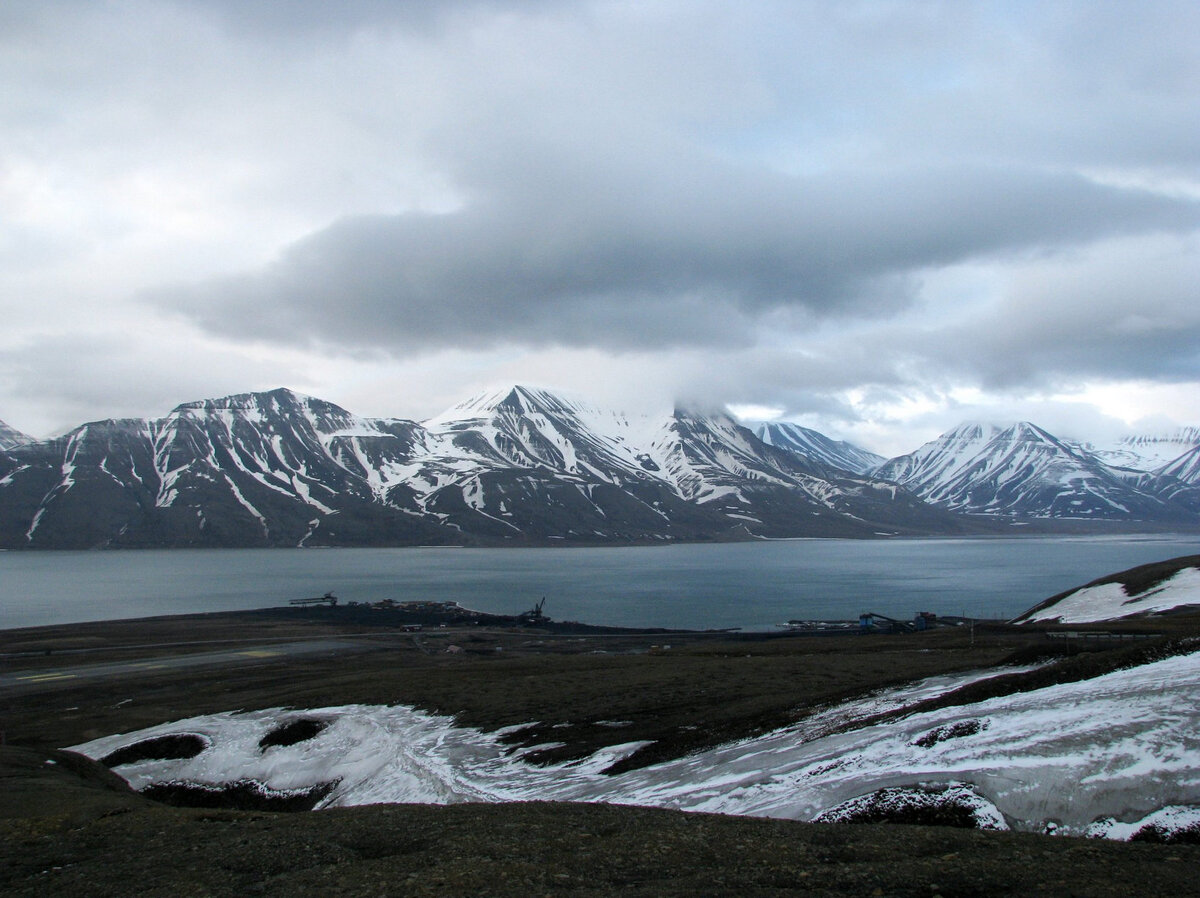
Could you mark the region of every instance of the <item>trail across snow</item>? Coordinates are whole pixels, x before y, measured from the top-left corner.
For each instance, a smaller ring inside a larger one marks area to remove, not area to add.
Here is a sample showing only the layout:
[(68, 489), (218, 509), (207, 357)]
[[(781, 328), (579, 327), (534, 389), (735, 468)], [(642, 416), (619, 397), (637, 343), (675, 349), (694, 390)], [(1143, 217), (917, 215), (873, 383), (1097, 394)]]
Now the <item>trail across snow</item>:
[[(834, 729), (884, 710), (904, 708), (997, 671), (934, 678), (820, 712), (795, 725), (687, 757), (614, 776), (600, 772), (639, 744), (614, 745), (579, 763), (542, 767), (527, 764), (498, 741), (501, 735), (455, 726), (452, 720), (408, 708), (354, 705), (304, 711), (277, 709), (196, 717), (74, 747), (94, 759), (155, 736), (191, 733), (205, 738), (209, 747), (192, 759), (144, 761), (115, 768), (136, 788), (173, 781), (218, 785), (248, 779), (281, 791), (337, 781), (323, 807), (389, 802), (449, 803), (467, 801), (558, 800), (617, 803), (809, 820), (850, 800), (884, 788), (931, 784), (971, 792), (993, 820), (1019, 829), (1128, 838), (1135, 823), (1156, 814), (1174, 824), (1199, 819), (1193, 809), (1200, 804), (1200, 653), (1176, 657), (1084, 681), (903, 717), (897, 721), (839, 733)], [(317, 736), (290, 746), (259, 747), (259, 740), (280, 725), (303, 718), (328, 724)]]

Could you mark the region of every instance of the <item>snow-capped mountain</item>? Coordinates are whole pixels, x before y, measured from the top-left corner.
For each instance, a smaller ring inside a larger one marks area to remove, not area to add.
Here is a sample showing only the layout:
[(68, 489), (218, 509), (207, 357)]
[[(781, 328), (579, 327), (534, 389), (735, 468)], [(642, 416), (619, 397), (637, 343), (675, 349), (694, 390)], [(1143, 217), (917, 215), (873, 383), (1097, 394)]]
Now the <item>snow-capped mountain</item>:
[(5, 450), (24, 443), (30, 442), (32, 438), (18, 431), (2, 421), (0, 421), (0, 451)]
[(755, 433), (764, 443), (780, 447), (830, 466), (860, 474), (866, 474), (886, 461), (885, 458), (846, 441), (835, 441), (817, 431), (790, 422), (761, 423), (754, 428)]
[(516, 386), (481, 394), (427, 421), (362, 418), (325, 401), (281, 390), (184, 403), (162, 419), (94, 421), (51, 441), (22, 443), (0, 452), (0, 547), (241, 546), (624, 543), (652, 541), (996, 532), (997, 518), (1084, 519), (1192, 526), (1200, 524), (1200, 485), (1195, 484), (1195, 459), (1186, 456), (1157, 473), (1111, 468), (1081, 449), (1027, 423), (1006, 429), (968, 424), (869, 473), (856, 472), (871, 456), (802, 428), (773, 428), (761, 438), (725, 413), (676, 408), (657, 415), (632, 415), (535, 389)]
[(1084, 444), (1083, 448), (1108, 465), (1149, 472), (1163, 468), (1183, 455), (1200, 446), (1200, 427), (1186, 427), (1169, 434), (1148, 435), (1128, 435), (1108, 444)]
[(1163, 494), (1164, 483), (1158, 478), (1128, 469), (1112, 468), (1080, 446), (1060, 439), (1033, 424), (1022, 422), (1003, 429), (976, 423), (966, 424), (946, 433), (908, 455), (894, 458), (873, 470), (872, 474), (901, 484), (934, 505), (970, 514), (1032, 518), (1178, 522), (1194, 523), (1196, 510)]
[(359, 454), (371, 466), (381, 465), (406, 445), (403, 421), (378, 427), (328, 403), (279, 390), (180, 405), (165, 418), (153, 420), (113, 420), (86, 424), (56, 440), (24, 445), (0, 456), (0, 545), (13, 547), (301, 545), (315, 536), (320, 543), (353, 544), (437, 540), (441, 529), (419, 519), (382, 511), (361, 468), (337, 458), (349, 439), (379, 440), (383, 445), (362, 447)]
[(1182, 506), (1200, 517), (1200, 446), (1196, 446), (1151, 473), (1141, 475), (1137, 482), (1140, 487), (1175, 506)]
[(882, 533), (961, 532), (964, 523), (891, 484), (833, 468), (766, 444), (725, 414), (701, 415), (679, 410), (655, 416), (629, 416), (520, 386), (475, 397), (422, 424), (407, 420), (359, 418), (331, 403), (282, 390), (185, 403), (162, 419), (105, 421), (83, 425), (60, 439), (20, 446), (0, 454), (0, 547), (496, 544), (567, 540), (581, 543), (803, 536), (867, 536)]

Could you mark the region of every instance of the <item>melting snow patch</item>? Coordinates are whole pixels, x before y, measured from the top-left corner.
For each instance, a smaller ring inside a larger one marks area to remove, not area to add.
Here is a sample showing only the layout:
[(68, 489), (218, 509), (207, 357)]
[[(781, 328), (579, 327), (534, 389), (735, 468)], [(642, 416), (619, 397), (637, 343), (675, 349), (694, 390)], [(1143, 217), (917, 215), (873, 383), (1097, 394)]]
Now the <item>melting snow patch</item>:
[(1086, 836), (1126, 841), (1146, 841), (1164, 843), (1177, 843), (1200, 844), (1200, 806), (1167, 806), (1133, 822), (1123, 823), (1111, 817), (1098, 821), (1089, 826), (1085, 832)]
[[(1128, 838), (1155, 825), (1184, 830), (1200, 818), (1173, 810), (1174, 817), (1153, 817), (1155, 809), (1200, 807), (1200, 661), (1196, 652), (1080, 681), (920, 713), (866, 726), (872, 713), (906, 708), (997, 672), (976, 672), (932, 679), (820, 711), (792, 726), (669, 761), (610, 776), (603, 772), (646, 743), (609, 746), (583, 761), (537, 766), (513, 755), (510, 746), (520, 728), (487, 734), (411, 708), (352, 705), (301, 712), (279, 709), (198, 717), (74, 747), (92, 758), (109, 758), (140, 745), (141, 758), (123, 763), (119, 772), (137, 789), (164, 783), (221, 792), (241, 782), (288, 795), (333, 784), (317, 798), (317, 808), (391, 802), (440, 803), (533, 800), (590, 801), (806, 820), (835, 813), (866, 814), (873, 807), (895, 808), (895, 814), (961, 814), (968, 808), (978, 826), (1043, 831)], [(146, 747), (169, 745), (168, 739), (198, 740), (203, 749), (184, 758)], [(1099, 817), (1148, 815), (1134, 824), (1093, 824)]]

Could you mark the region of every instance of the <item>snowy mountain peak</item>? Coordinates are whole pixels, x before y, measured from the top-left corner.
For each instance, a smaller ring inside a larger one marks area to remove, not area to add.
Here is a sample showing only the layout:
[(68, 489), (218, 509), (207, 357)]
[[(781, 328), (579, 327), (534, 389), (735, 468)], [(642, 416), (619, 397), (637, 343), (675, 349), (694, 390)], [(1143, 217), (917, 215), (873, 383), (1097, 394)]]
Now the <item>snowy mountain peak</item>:
[(1200, 486), (1200, 445), (1197, 445), (1155, 472), (1159, 477), (1171, 477), (1189, 484)]
[(277, 388), (269, 391), (252, 392), (228, 395), (224, 397), (196, 400), (182, 403), (176, 407), (176, 411), (191, 409), (235, 409), (274, 408), (303, 405), (307, 403), (323, 402), (285, 388)]
[(1131, 472), (1115, 470), (1082, 448), (1067, 442), (1029, 422), (1019, 422), (1004, 429), (972, 423), (959, 426), (908, 455), (892, 459), (874, 470), (874, 474), (904, 485), (929, 502), (952, 510), (978, 514), (1024, 517), (1082, 519), (1189, 519), (1194, 514), (1185, 506), (1154, 494), (1154, 489), (1138, 482)]
[(515, 384), (483, 391), (424, 422), (425, 427), (433, 429), (490, 418), (499, 413), (514, 415), (575, 413), (583, 407), (580, 403), (543, 389)]
[(943, 434), (937, 439), (943, 441), (987, 441), (1006, 430), (1016, 426), (1016, 422), (1001, 423), (976, 421), (965, 421)]
[(251, 425), (256, 426), (266, 425), (271, 429), (283, 428), (289, 430), (297, 428), (323, 437), (348, 430), (361, 430), (365, 427), (362, 421), (341, 407), (327, 401), (295, 392), (284, 387), (269, 391), (236, 394), (214, 399), (200, 400), (179, 404), (166, 419), (166, 427), (171, 427), (183, 420), (223, 420), (227, 427)]
[(1189, 427), (1182, 427), (1168, 434), (1150, 435), (1146, 434), (1140, 435), (1128, 435), (1122, 438), (1120, 442), (1129, 445), (1153, 445), (1163, 443), (1168, 443), (1200, 445), (1200, 427), (1191, 426)]
[(875, 475), (913, 488), (916, 483), (927, 489), (932, 484), (948, 480), (956, 475), (982, 453), (995, 437), (1004, 432), (999, 426), (977, 422), (965, 422), (920, 447), (912, 453), (889, 460), (872, 471)]

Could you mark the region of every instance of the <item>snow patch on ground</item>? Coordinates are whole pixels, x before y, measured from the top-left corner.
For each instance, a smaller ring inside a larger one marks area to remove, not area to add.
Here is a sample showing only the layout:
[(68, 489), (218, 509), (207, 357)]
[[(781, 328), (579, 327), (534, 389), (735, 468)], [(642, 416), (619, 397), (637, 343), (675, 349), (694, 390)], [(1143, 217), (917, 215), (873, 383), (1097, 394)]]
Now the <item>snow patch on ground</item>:
[(1126, 841), (1136, 838), (1141, 840), (1170, 842), (1187, 840), (1193, 843), (1200, 842), (1200, 806), (1168, 806), (1135, 821), (1122, 823), (1111, 817), (1097, 821), (1087, 828), (1086, 835), (1090, 837), (1105, 838)]
[[(176, 733), (197, 734), (210, 744), (194, 758), (144, 761), (115, 768), (137, 789), (168, 781), (216, 785), (254, 780), (273, 790), (294, 790), (336, 781), (321, 807), (393, 802), (439, 803), (530, 800), (592, 801), (808, 820), (884, 789), (919, 790), (975, 796), (978, 819), (1029, 831), (1122, 836), (1128, 826), (1141, 826), (1166, 809), (1200, 805), (1200, 652), (1076, 682), (908, 716), (895, 721), (844, 731), (881, 711), (901, 710), (997, 671), (934, 678), (821, 711), (790, 727), (656, 765), (608, 777), (601, 772), (642, 745), (637, 742), (611, 746), (583, 761), (543, 767), (528, 764), (501, 742), (501, 733), (483, 733), (411, 708), (354, 705), (307, 711), (276, 709), (199, 717), (78, 745), (74, 749), (97, 759), (135, 742)], [(265, 735), (301, 717), (329, 724), (310, 738), (292, 745), (259, 747)]]
[(1200, 605), (1200, 569), (1192, 567), (1182, 569), (1155, 587), (1132, 597), (1126, 591), (1123, 583), (1109, 583), (1081, 588), (1053, 604), (1030, 615), (1021, 622), (1035, 622), (1085, 623), (1107, 621), (1138, 615), (1164, 612), (1184, 607)]

